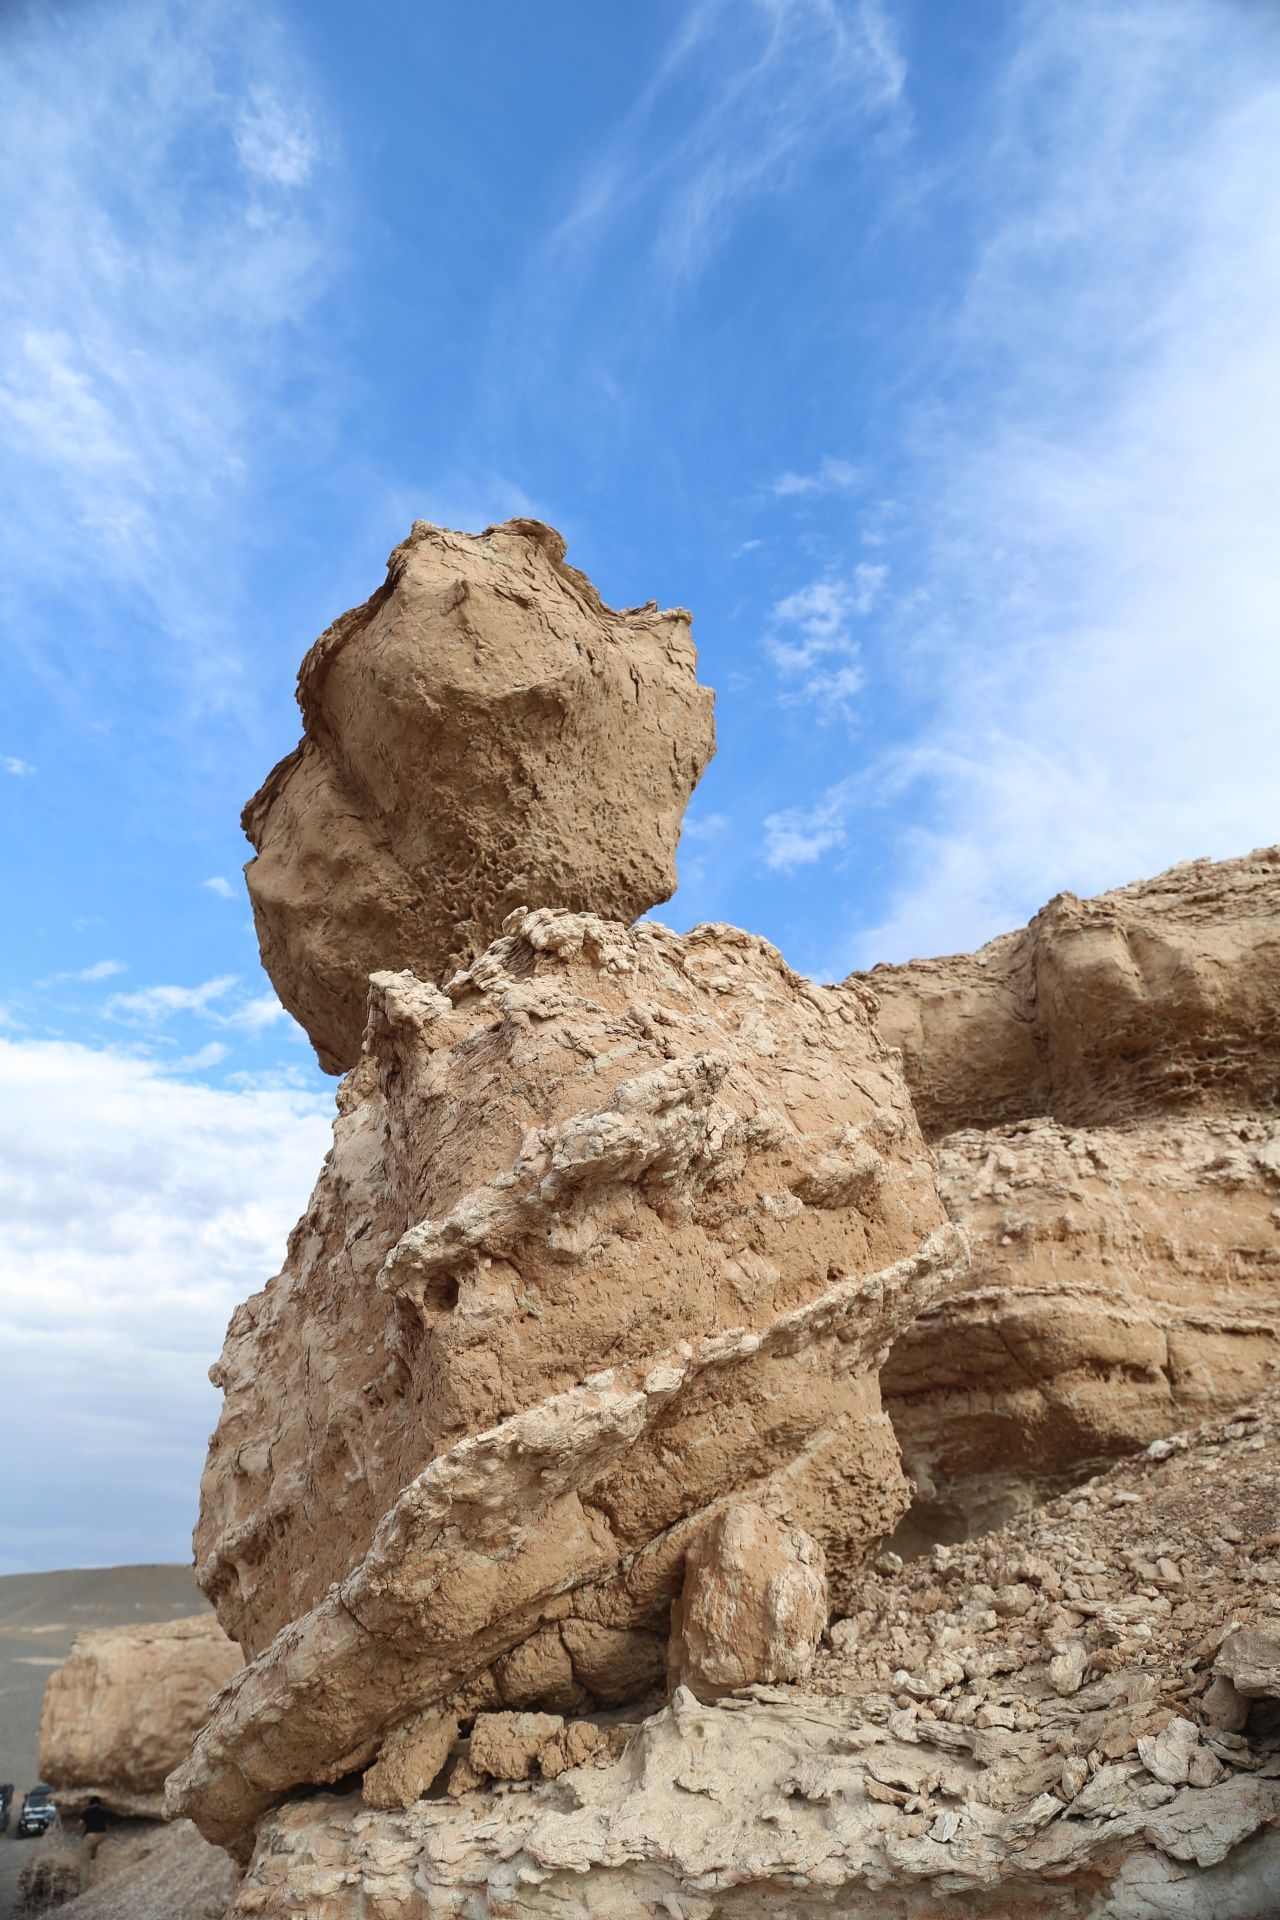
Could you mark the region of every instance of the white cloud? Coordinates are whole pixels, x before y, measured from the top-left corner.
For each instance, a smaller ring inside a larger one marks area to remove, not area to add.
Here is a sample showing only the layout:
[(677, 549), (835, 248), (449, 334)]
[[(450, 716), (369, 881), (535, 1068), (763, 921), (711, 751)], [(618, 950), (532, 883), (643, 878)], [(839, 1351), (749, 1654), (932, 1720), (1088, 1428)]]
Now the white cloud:
[(30, 763), (16, 756), (4, 756), (0, 761), (6, 773), (12, 776), (21, 778), (34, 775), (37, 769)]
[(229, 1013), (214, 1015), (219, 1025), (249, 1032), (260, 1032), (282, 1020), (288, 1020), (289, 1015), (273, 993), (266, 993), (251, 998)]
[(221, 975), (192, 987), (173, 985), (156, 985), (129, 993), (112, 995), (105, 1008), (109, 1016), (134, 1024), (147, 1025), (159, 1024), (178, 1014), (205, 1014), (238, 983), (238, 975)]
[(779, 497), (789, 497), (850, 492), (863, 483), (864, 475), (859, 468), (842, 459), (825, 458), (815, 472), (804, 474), (788, 470), (779, 475), (771, 484), (770, 492)]
[(910, 437), (913, 471), (893, 533), (922, 554), (911, 599), (882, 611), (886, 662), (924, 723), (856, 786), (839, 782), (809, 810), (829, 847), (866, 842), (897, 877), (876, 919), (847, 943), (847, 965), (966, 948), (1020, 921), (1060, 888), (1091, 892), (1202, 854), (1226, 857), (1276, 837), (1280, 811), (1280, 557), (1274, 519), (1280, 492), (1280, 204), (1269, 185), (1280, 175), (1280, 29), (1273, 11), (1176, 0), (1158, 8), (1090, 0), (1070, 9), (1023, 8), (987, 151), (974, 150), (966, 187), (983, 240), (953, 334), (936, 346), (950, 368), (948, 405), (921, 415)]
[(732, 825), (730, 817), (717, 811), (703, 816), (686, 818), (682, 826), (681, 837), (694, 842), (709, 842), (723, 837)]
[(851, 579), (821, 578), (785, 597), (773, 606), (765, 641), (766, 650), (787, 686), (783, 699), (808, 703), (824, 718), (854, 718), (857, 695), (865, 683), (860, 644), (853, 634), (853, 622), (871, 612), (888, 576), (887, 566), (862, 563), (856, 567)]
[(0, 1211), (7, 1225), (0, 1274), (0, 1458), (19, 1460), (39, 1438), (40, 1487), (27, 1496), (11, 1475), (0, 1572), (40, 1566), (185, 1559), (206, 1438), (218, 1404), (206, 1378), (232, 1308), (274, 1273), (328, 1145), (331, 1100), (283, 1088), (231, 1092), (178, 1080), (133, 1057), (65, 1042), (0, 1040)]
[(116, 959), (104, 959), (81, 969), (59, 972), (49, 977), (42, 985), (66, 982), (97, 983), (117, 976), (127, 970), (126, 964)]
[(201, 887), (208, 890), (221, 899), (228, 900), (233, 897), (234, 890), (230, 881), (222, 876), (212, 876), (200, 882)]
[(786, 809), (771, 814), (765, 818), (764, 863), (771, 870), (789, 872), (815, 863), (827, 852), (844, 844), (846, 839), (847, 798), (843, 787), (837, 787), (813, 807)]
[(242, 108), (235, 129), (235, 147), (245, 170), (281, 188), (297, 188), (308, 182), (319, 156), (319, 145), (306, 112), (284, 101), (273, 89), (260, 85), (252, 88), (249, 99)]

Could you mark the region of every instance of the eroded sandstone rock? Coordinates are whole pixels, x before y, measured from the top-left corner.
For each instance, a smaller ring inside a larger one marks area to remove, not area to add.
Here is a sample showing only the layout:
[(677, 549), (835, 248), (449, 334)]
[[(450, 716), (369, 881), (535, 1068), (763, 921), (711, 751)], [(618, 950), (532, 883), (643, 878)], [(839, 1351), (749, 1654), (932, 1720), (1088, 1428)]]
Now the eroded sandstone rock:
[(389, 1726), (487, 1676), (502, 1705), (540, 1706), (516, 1649), (536, 1641), (535, 1669), (604, 1700), (664, 1632), (689, 1538), (722, 1502), (742, 1495), (821, 1540), (837, 1597), (909, 1497), (875, 1379), (887, 1347), (960, 1261), (906, 1097), (861, 989), (820, 989), (795, 977), (768, 944), (723, 926), (677, 935), (546, 910), (512, 916), (501, 939), (442, 991), (409, 975), (375, 975), (365, 1054), (343, 1091), (334, 1147), (283, 1274), (235, 1315), (216, 1375), (227, 1397), (206, 1470), (197, 1543), (199, 1580), (255, 1661), (178, 1779), (175, 1802), (213, 1835), (236, 1834), (280, 1791), (368, 1763)]
[(975, 1253), (969, 1280), (910, 1329), (888, 1362), (882, 1385), (920, 1494), (900, 1542), (905, 1550), (992, 1524), (1125, 1452), (1252, 1396), (1280, 1353), (1280, 1123), (1276, 1116), (1280, 1053), (1271, 1007), (1280, 989), (1280, 848), (1225, 863), (1197, 862), (1089, 901), (1061, 895), (1029, 924), (972, 955), (877, 969), (861, 977), (881, 998), (880, 1031), (898, 1046), (926, 1133), (933, 1139), (947, 1213), (971, 1235)]
[(78, 1637), (67, 1660), (50, 1676), (44, 1695), (39, 1732), (39, 1761), (42, 1778), (55, 1789), (62, 1812), (75, 1812), (95, 1793), (115, 1814), (158, 1818), (162, 1812), (164, 1778), (185, 1756), (217, 1693), (243, 1665), (241, 1651), (225, 1636), (213, 1615), (142, 1626), (85, 1631)]
[(829, 1617), (824, 1555), (819, 1544), (801, 1529), (780, 1525), (750, 1502), (736, 1502), (721, 1509), (692, 1541), (687, 1551), (681, 1592), (673, 1609), (668, 1670), (672, 1686), (683, 1685), (705, 1702), (756, 1682), (799, 1681), (808, 1670)]
[(1280, 1356), (1280, 1122), (1264, 1115), (1158, 1118), (1111, 1128), (1071, 1128), (1050, 1120), (952, 1134), (936, 1144), (940, 1189), (949, 1214), (971, 1236), (972, 1272), (956, 1297), (935, 1303), (899, 1339), (882, 1374), (882, 1390), (918, 1491), (908, 1544), (984, 1529), (1119, 1456), (1252, 1397)]
[(1191, 861), (1147, 880), (1089, 899), (1059, 894), (1024, 928), (996, 939), (975, 953), (875, 968), (859, 977), (880, 999), (883, 1036), (903, 1051), (904, 1066), (926, 1138), (1048, 1115), (1071, 1125), (1101, 1126), (1160, 1113), (1274, 1112), (1280, 1101), (1280, 1043), (1273, 1011), (1280, 988), (1280, 846), (1233, 861)]
[(565, 563), (562, 537), (536, 520), (515, 520), (471, 536), (419, 522), (390, 558), (387, 581), (366, 604), (343, 615), (310, 649), (298, 677), (305, 736), (244, 809), (243, 825), (258, 854), (246, 871), (264, 965), (283, 1003), (306, 1028), (327, 1071), (344, 1071), (357, 1059), (365, 1021), (368, 975), (406, 967), (435, 982), (476, 958), (518, 906), (586, 909), (628, 922), (675, 890), (674, 854), (684, 808), (714, 749), (711, 692), (698, 685), (687, 612), (647, 606), (616, 612), (606, 607), (585, 575)]
[[(719, 1920), (840, 1914), (852, 1920), (929, 1920), (952, 1907), (994, 1920), (1025, 1914), (1065, 1920), (1269, 1920), (1280, 1907), (1280, 1746), (1273, 1731), (1224, 1732), (1206, 1709), (1224, 1624), (1244, 1618), (1271, 1632), (1277, 1619), (1274, 1456), (1280, 1444), (1280, 1393), (1273, 1387), (1235, 1421), (1199, 1429), (1182, 1448), (1122, 1466), (1007, 1528), (901, 1567), (887, 1555), (864, 1575), (856, 1614), (836, 1627), (803, 1686), (770, 1686), (707, 1706), (681, 1688), (670, 1704), (635, 1727), (615, 1764), (585, 1766), (510, 1792), (476, 1782), (459, 1802), (423, 1801), (407, 1812), (366, 1816), (357, 1798), (322, 1794), (277, 1808), (262, 1824), (255, 1856), (229, 1920), (290, 1920), (303, 1911), (331, 1920), (537, 1920), (629, 1920), (652, 1912)], [(1064, 1648), (1079, 1648), (1084, 1682), (1063, 1694), (1052, 1671)], [(1140, 1579), (1133, 1569), (1164, 1563), (1187, 1578)]]

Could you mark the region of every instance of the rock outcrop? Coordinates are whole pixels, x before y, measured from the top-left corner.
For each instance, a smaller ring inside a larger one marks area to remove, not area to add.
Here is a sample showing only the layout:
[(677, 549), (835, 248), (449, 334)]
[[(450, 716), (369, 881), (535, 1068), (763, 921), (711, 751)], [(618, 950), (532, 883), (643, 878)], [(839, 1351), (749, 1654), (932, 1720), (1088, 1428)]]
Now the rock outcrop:
[(1056, 1920), (1268, 1920), (1280, 1906), (1280, 1750), (1269, 1700), (1254, 1702), (1243, 1730), (1225, 1733), (1205, 1709), (1233, 1622), (1263, 1637), (1280, 1625), (1274, 1470), (1280, 1414), (1274, 1388), (1236, 1421), (1179, 1437), (1004, 1530), (901, 1567), (888, 1555), (865, 1577), (856, 1613), (836, 1624), (804, 1687), (758, 1687), (710, 1706), (681, 1689), (665, 1709), (636, 1725), (616, 1762), (586, 1765), (513, 1791), (491, 1786), (392, 1813), (371, 1813), (351, 1794), (298, 1800), (269, 1816), (230, 1920), (291, 1920), (301, 1912), (338, 1920), (510, 1919), (621, 1920), (658, 1912), (711, 1920), (816, 1914), (928, 1920), (950, 1906), (989, 1920), (1030, 1913)]
[(609, 610), (584, 574), (566, 564), (562, 537), (536, 520), (514, 520), (473, 537), (418, 522), (390, 559), (386, 583), (363, 605), (337, 619), (306, 655), (297, 684), (305, 735), (246, 807), (242, 823), (258, 854), (246, 870), (264, 965), (283, 1003), (306, 1028), (327, 1071), (348, 1070), (359, 1056), (370, 973), (406, 968), (435, 983), (476, 958), (518, 907), (583, 909), (628, 922), (674, 892), (674, 853), (684, 808), (714, 749), (711, 692), (698, 684), (688, 613), (649, 606)]
[(997, 1127), (1048, 1116), (1071, 1126), (1108, 1126), (1170, 1113), (1275, 1113), (1280, 1106), (1280, 1036), (1273, 1013), (1280, 980), (1280, 846), (1230, 862), (1196, 861), (1092, 899), (1060, 894), (1019, 931), (1002, 936), (973, 954), (875, 968), (857, 977), (877, 993), (883, 1037), (900, 1049), (922, 1129), (931, 1141), (964, 1129)]
[(685, 936), (548, 910), (512, 915), (500, 940), (442, 991), (407, 974), (374, 976), (365, 1053), (343, 1091), (334, 1147), (284, 1273), (235, 1315), (216, 1376), (227, 1397), (205, 1471), (197, 1577), (252, 1660), (174, 1780), (174, 1804), (219, 1840), (240, 1834), (274, 1796), (367, 1763), (401, 1720), (482, 1684), (513, 1709), (607, 1699), (661, 1649), (688, 1539), (724, 1501), (743, 1496), (822, 1541), (834, 1594), (848, 1596), (862, 1560), (903, 1512), (909, 1494), (875, 1380), (886, 1349), (960, 1263), (961, 1240), (943, 1221), (932, 1168), (862, 989), (819, 989), (795, 977), (766, 942), (721, 926)]
[(39, 1735), (41, 1777), (54, 1788), (62, 1814), (76, 1813), (95, 1793), (115, 1815), (160, 1818), (165, 1777), (185, 1756), (216, 1695), (244, 1663), (239, 1648), (229, 1641), (211, 1614), (146, 1626), (87, 1631), (78, 1637), (68, 1658), (50, 1677), (44, 1695)]
[(944, 1204), (973, 1240), (973, 1270), (958, 1297), (939, 1302), (902, 1338), (881, 1381), (918, 1493), (903, 1548), (985, 1527), (1164, 1432), (1250, 1397), (1280, 1353), (1280, 1040), (1269, 1008), (1280, 995), (1280, 848), (1219, 865), (1201, 861), (1088, 902), (1062, 895), (1023, 929), (969, 956), (878, 969), (859, 978), (878, 993), (882, 1034), (898, 1047), (926, 1132), (933, 1138)]

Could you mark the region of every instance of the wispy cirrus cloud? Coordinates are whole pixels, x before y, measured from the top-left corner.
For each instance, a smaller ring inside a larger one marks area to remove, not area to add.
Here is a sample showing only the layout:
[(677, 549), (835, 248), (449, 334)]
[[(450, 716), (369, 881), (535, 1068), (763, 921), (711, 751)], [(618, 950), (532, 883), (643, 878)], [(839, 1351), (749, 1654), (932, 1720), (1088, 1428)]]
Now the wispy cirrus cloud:
[(823, 459), (815, 470), (805, 473), (787, 470), (777, 476), (770, 486), (770, 491), (775, 497), (786, 498), (848, 493), (864, 484), (865, 476), (862, 470), (846, 460), (828, 457)]
[[(12, 592), (55, 551), (62, 573), (139, 590), (177, 633), (209, 630), (210, 585), (201, 559), (217, 516), (235, 517), (263, 452), (262, 423), (290, 369), (288, 340), (330, 274), (327, 206), (315, 189), (323, 158), (307, 81), (269, 9), (234, 0), (209, 10), (190, 0), (123, 0), (109, 8), (15, 7), (0, 29), (0, 221), (6, 236), (6, 270), (0, 290), (0, 428), (13, 483), (0, 546)], [(198, 661), (202, 675), (218, 670), (207, 653)], [(55, 648), (46, 633), (42, 648), (46, 669)]]
[(210, 892), (220, 899), (229, 900), (234, 897), (234, 889), (232, 884), (225, 876), (212, 876), (200, 882), (201, 888)]
[(0, 763), (7, 774), (14, 777), (21, 778), (33, 776), (36, 772), (35, 766), (29, 762), (17, 756), (7, 755), (0, 758)]
[[(696, 0), (687, 8), (652, 78), (623, 117), (613, 144), (595, 160), (554, 240), (559, 250), (590, 244), (624, 214), (641, 214), (648, 224), (650, 257), (675, 286), (700, 273), (746, 203), (788, 189), (805, 158), (830, 146), (853, 147), (869, 125), (883, 127), (902, 117), (905, 62), (889, 12), (880, 0)], [(667, 133), (668, 114), (679, 131)]]
[(876, 658), (920, 720), (909, 736), (766, 830), (766, 858), (781, 866), (872, 851), (892, 875), (879, 912), (851, 934), (832, 968), (968, 947), (1021, 920), (1061, 887), (1093, 892), (1197, 855), (1242, 853), (1279, 824), (1280, 577), (1273, 504), (1280, 495), (1280, 368), (1274, 322), (1280, 307), (1280, 205), (1267, 184), (1280, 176), (1280, 21), (1272, 10), (1176, 0), (1160, 8), (1088, 0), (1069, 11), (1024, 7), (964, 189), (978, 244), (952, 326), (934, 350), (948, 370), (948, 401), (918, 410), (892, 532), (895, 581), (910, 581), (912, 597), (880, 607)]

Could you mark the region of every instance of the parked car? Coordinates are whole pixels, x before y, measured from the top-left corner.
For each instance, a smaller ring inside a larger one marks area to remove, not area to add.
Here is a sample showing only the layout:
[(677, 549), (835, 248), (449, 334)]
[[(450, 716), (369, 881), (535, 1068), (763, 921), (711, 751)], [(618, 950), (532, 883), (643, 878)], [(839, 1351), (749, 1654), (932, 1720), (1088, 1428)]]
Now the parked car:
[(46, 1785), (38, 1784), (25, 1794), (16, 1829), (17, 1837), (24, 1837), (44, 1834), (57, 1818), (57, 1809), (53, 1799), (52, 1790)]

